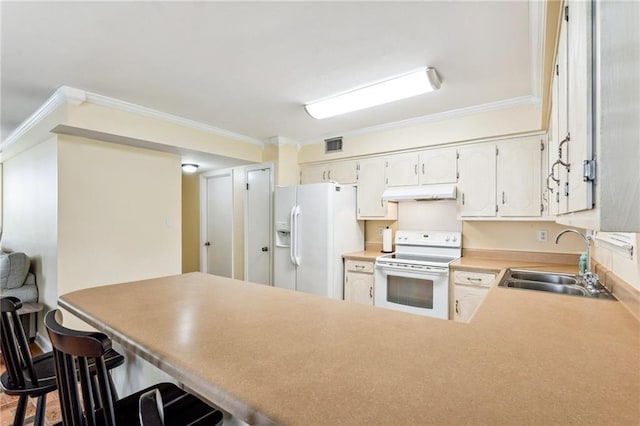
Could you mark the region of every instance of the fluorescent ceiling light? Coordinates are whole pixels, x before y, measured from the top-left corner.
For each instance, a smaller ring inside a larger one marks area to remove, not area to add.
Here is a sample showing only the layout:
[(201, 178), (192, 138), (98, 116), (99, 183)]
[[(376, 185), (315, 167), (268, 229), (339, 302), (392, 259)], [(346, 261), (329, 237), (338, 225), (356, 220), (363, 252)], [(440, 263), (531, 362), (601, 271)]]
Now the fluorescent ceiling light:
[(399, 77), (374, 84), (339, 95), (330, 98), (305, 105), (305, 109), (313, 118), (321, 119), (399, 100), (440, 89), (441, 81), (436, 71), (433, 67), (410, 73)]

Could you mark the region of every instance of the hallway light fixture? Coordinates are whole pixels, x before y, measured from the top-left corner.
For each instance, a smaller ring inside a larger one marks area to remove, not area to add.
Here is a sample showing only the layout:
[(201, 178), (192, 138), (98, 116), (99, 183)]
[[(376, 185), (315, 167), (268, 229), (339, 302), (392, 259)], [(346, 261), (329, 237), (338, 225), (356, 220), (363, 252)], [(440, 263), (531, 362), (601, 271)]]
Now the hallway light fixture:
[(430, 67), (374, 84), (322, 100), (306, 104), (305, 108), (308, 114), (317, 119), (322, 119), (387, 103), (407, 98), (440, 89), (441, 81), (435, 68)]
[(196, 172), (199, 166), (197, 164), (189, 163), (185, 163), (181, 165), (182, 169), (183, 172), (187, 174), (191, 174)]

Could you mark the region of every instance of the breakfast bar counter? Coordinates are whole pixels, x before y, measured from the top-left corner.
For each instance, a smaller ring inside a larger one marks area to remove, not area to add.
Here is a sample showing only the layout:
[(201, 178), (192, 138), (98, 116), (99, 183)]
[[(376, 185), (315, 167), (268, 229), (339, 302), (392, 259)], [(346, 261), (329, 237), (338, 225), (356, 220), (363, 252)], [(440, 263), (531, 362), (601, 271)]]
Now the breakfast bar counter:
[(84, 289), (61, 296), (58, 304), (173, 376), (200, 395), (247, 423), (304, 425), (327, 424), (493, 424), (560, 424), (637, 425), (640, 418), (640, 323), (618, 302), (607, 301), (494, 287), (471, 323), (463, 324), (345, 302), (199, 273)]

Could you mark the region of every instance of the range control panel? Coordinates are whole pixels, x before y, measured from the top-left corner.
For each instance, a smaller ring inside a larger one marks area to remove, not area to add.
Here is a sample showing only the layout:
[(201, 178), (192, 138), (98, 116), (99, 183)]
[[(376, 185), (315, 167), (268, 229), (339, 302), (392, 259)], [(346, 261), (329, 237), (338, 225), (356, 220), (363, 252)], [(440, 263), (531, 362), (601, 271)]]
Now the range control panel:
[(395, 237), (395, 245), (402, 245), (429, 246), (438, 247), (461, 247), (461, 232), (425, 231), (405, 231), (397, 230)]

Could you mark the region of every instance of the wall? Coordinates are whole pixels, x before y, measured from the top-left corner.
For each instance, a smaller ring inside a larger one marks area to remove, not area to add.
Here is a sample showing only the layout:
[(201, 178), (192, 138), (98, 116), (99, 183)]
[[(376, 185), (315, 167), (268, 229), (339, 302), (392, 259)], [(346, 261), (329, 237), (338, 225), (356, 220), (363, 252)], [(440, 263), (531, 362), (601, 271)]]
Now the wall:
[(259, 145), (232, 139), (204, 131), (141, 115), (86, 102), (69, 108), (68, 117), (64, 122), (60, 123), (70, 127), (104, 133), (108, 135), (114, 135), (176, 147), (208, 153), (217, 154), (253, 162), (262, 162), (263, 147)]
[[(58, 187), (57, 164), (57, 138), (53, 137), (23, 152), (7, 161), (3, 165), (3, 204), (4, 210), (2, 244), (2, 249), (8, 251), (22, 251), (31, 257), (31, 271), (35, 273), (39, 294), (39, 302), (45, 305), (45, 311), (53, 308), (57, 305), (58, 290), (57, 226), (58, 218), (57, 209)], [(42, 327), (39, 332), (44, 333)]]
[(631, 233), (634, 250), (631, 260), (625, 257), (600, 245), (596, 242), (592, 251), (592, 257), (598, 262), (628, 283), (640, 290), (640, 257), (637, 252), (640, 248), (640, 233)]
[(382, 153), (397, 150), (421, 148), (437, 145), (526, 132), (540, 130), (540, 109), (534, 105), (521, 105), (514, 107), (492, 111), (488, 111), (466, 116), (441, 120), (419, 125), (384, 131), (380, 131), (353, 136), (345, 136), (343, 140), (343, 151), (338, 153), (324, 154), (324, 142), (301, 146), (298, 157), (300, 163), (335, 160), (341, 158)]
[(200, 196), (199, 175), (195, 174), (182, 174), (182, 273), (200, 271), (200, 203), (199, 198)]
[(181, 179), (180, 156), (69, 136), (60, 136), (58, 144), (58, 295), (88, 287), (177, 274), (181, 273)]
[[(584, 241), (578, 235), (564, 235), (556, 245), (554, 241), (557, 234), (567, 227), (554, 222), (540, 221), (463, 221), (463, 248), (495, 250), (530, 251), (539, 252), (570, 253), (586, 252)], [(547, 242), (539, 242), (537, 238), (537, 230), (547, 230)], [(578, 229), (582, 232), (585, 230)]]

